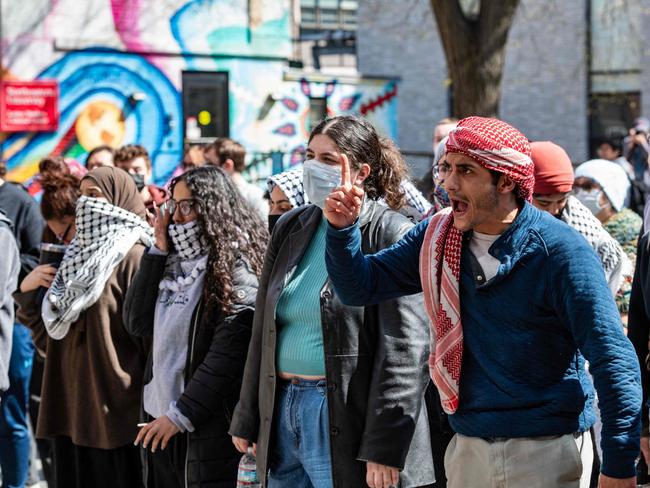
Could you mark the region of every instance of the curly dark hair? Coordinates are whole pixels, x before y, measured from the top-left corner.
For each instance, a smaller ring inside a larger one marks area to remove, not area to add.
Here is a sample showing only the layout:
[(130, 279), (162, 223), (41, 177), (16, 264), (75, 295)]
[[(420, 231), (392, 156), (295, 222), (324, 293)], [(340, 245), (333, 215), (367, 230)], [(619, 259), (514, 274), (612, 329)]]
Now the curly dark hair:
[(46, 221), (55, 219), (62, 220), (66, 217), (74, 217), (76, 208), (77, 201), (81, 194), (79, 187), (79, 181), (73, 175), (68, 175), (63, 177), (53, 176), (42, 180), (43, 192), (41, 199), (40, 205), (42, 216)]
[(43, 175), (56, 175), (58, 176), (62, 175), (71, 174), (68, 166), (65, 162), (65, 158), (61, 156), (48, 156), (39, 161), (39, 172), (41, 179)]
[(181, 181), (187, 185), (192, 195), (197, 201), (198, 222), (202, 233), (208, 243), (209, 250), (204, 289), (205, 310), (207, 314), (217, 310), (229, 314), (233, 308), (233, 272), (236, 261), (240, 258), (244, 260), (253, 272), (259, 277), (262, 268), (266, 246), (269, 237), (267, 227), (256, 213), (243, 198), (232, 181), (221, 169), (214, 166), (204, 166), (189, 171), (173, 179), (170, 185), (170, 192)]
[(129, 162), (134, 159), (140, 157), (144, 158), (145, 161), (148, 168), (151, 168), (151, 163), (150, 156), (147, 150), (142, 145), (136, 144), (127, 144), (117, 149), (114, 153), (114, 162), (116, 166), (120, 165), (120, 164)]
[(326, 135), (331, 138), (341, 152), (347, 155), (352, 169), (358, 170), (366, 162), (371, 168), (370, 174), (364, 182), (364, 189), (369, 198), (375, 200), (383, 198), (392, 210), (397, 210), (405, 205), (405, 196), (400, 184), (406, 175), (406, 167), (395, 144), (381, 143), (374, 127), (365, 118), (349, 115), (345, 115), (323, 120), (312, 131), (309, 138), (309, 143), (317, 135)]

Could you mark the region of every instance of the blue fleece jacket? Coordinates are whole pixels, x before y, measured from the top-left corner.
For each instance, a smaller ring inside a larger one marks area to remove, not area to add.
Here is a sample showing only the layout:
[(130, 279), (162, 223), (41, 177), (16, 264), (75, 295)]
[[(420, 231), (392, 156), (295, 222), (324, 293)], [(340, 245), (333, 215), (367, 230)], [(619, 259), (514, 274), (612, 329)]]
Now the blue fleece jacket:
[[(622, 478), (635, 476), (635, 460), (639, 453), (641, 394), (639, 366), (633, 349), (623, 332), (618, 312), (597, 257), (584, 238), (558, 219), (525, 203), (514, 222), (491, 246), (489, 253), (501, 262), (496, 276), (487, 282), (477, 261), (469, 250), (467, 233), (462, 248), (460, 289), (464, 347), (458, 411), (448, 417), (452, 428), (460, 434), (475, 437), (521, 437), (558, 435), (588, 430), (594, 421), (593, 388), (585, 370), (584, 358), (588, 359), (598, 395), (603, 423), (602, 436), (603, 461), (601, 471), (609, 477)], [(360, 306), (422, 291), (419, 273), (419, 256), (428, 220), (424, 220), (394, 245), (374, 255), (364, 256), (361, 250), (361, 235), (356, 225), (340, 230), (327, 226), (326, 264), (336, 292), (347, 305)]]

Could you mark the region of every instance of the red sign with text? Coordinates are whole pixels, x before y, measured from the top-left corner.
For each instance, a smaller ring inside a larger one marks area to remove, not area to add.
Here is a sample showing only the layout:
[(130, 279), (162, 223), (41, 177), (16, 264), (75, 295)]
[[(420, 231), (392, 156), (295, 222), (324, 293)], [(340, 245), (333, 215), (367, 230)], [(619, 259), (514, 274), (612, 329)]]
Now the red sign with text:
[(59, 116), (58, 107), (58, 83), (54, 81), (37, 80), (39, 81), (0, 81), (0, 131), (8, 132), (31, 131), (55, 131), (58, 127)]

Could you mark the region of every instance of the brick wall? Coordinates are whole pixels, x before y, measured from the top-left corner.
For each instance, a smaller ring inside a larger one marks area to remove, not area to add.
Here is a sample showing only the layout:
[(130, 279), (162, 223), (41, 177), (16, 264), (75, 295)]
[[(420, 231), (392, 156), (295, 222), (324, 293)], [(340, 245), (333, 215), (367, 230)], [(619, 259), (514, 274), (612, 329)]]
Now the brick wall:
[[(522, 0), (510, 33), (502, 86), (501, 117), (520, 129), (533, 140), (551, 140), (563, 146), (576, 162), (587, 158), (587, 85), (585, 60), (586, 22), (585, 0)], [(448, 115), (446, 80), (446, 62), (428, 0), (362, 0), (359, 5), (358, 68), (361, 73), (396, 76), (401, 77), (398, 106), (399, 144), (403, 150), (431, 150), (432, 131), (437, 120)], [(427, 158), (412, 159), (413, 172), (416, 177), (427, 171)]]
[(532, 140), (551, 140), (564, 148), (575, 162), (584, 161), (588, 155), (587, 81), (586, 54), (586, 11), (585, 0), (566, 1), (562, 0), (522, 0), (511, 29), (506, 52), (506, 60), (502, 85), (502, 94), (500, 116), (520, 129)]
[(644, 88), (647, 89), (650, 87), (650, 31), (647, 27), (650, 23), (650, 7), (647, 3), (642, 5), (642, 18), (640, 24), (642, 26), (641, 31), (641, 37), (643, 44), (641, 63), (641, 113), (643, 116), (650, 117), (650, 92), (644, 92)]
[[(386, 75), (400, 77), (398, 103), (399, 146), (404, 150), (432, 151), (432, 130), (438, 120), (448, 115), (445, 60), (428, 0), (361, 0), (359, 4), (358, 59), (358, 70), (365, 75)], [(408, 158), (414, 176), (419, 177), (428, 169), (429, 158)]]

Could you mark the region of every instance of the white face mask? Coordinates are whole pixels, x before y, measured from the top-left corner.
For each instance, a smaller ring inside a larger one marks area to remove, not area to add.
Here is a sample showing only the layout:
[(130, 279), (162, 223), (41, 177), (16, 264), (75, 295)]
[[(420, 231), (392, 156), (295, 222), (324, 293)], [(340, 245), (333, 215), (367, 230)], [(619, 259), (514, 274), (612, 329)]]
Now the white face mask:
[(581, 189), (577, 189), (574, 194), (577, 199), (587, 208), (591, 211), (594, 216), (597, 216), (603, 208), (600, 202), (601, 200), (602, 191), (597, 189), (587, 190)]
[(328, 165), (320, 162), (314, 159), (311, 159), (304, 162), (303, 167), (303, 188), (310, 202), (316, 205), (322, 209), (324, 205), (324, 202), (333, 189), (341, 185), (341, 167)]

